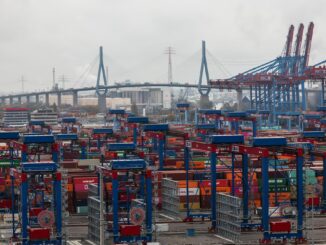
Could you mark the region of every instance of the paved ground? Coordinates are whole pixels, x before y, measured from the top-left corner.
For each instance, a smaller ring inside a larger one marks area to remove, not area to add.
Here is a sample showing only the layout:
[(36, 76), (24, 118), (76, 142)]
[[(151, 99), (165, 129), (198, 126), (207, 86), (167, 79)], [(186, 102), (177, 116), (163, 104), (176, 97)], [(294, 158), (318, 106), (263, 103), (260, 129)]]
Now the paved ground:
[[(235, 244), (219, 236), (216, 234), (208, 233), (208, 229), (210, 225), (210, 222), (201, 222), (199, 223), (169, 223), (169, 232), (158, 232), (153, 234), (153, 239), (163, 245), (200, 245)], [(88, 220), (86, 216), (73, 216), (69, 218), (69, 223), (74, 225), (67, 229), (68, 238), (67, 245), (95, 245), (87, 241), (87, 237), (88, 229), (87, 224)], [(307, 224), (307, 228), (304, 232), (309, 244), (326, 244), (326, 217), (312, 219), (314, 220), (309, 219), (309, 223)], [(235, 243), (238, 244), (258, 244), (259, 239), (263, 237), (261, 232), (254, 231), (252, 232), (246, 232), (241, 234), (241, 242)], [(0, 245), (4, 244), (8, 244), (8, 240), (4, 239), (10, 230), (10, 228), (4, 230), (2, 226), (0, 230), (0, 237), (4, 238), (0, 241)], [(159, 216), (158, 221), (163, 222), (171, 221), (175, 222), (181, 220), (176, 217)], [(190, 228), (195, 229), (195, 235), (190, 237), (186, 235), (186, 230)], [(111, 242), (105, 244), (113, 244)]]
[[(210, 225), (210, 222), (201, 222), (199, 223), (169, 223), (169, 232), (159, 232), (153, 234), (153, 239), (163, 245), (194, 245), (235, 244), (221, 237), (216, 234), (208, 233), (208, 229)], [(326, 217), (321, 218), (314, 218), (312, 223), (310, 218), (307, 229), (304, 236), (308, 238), (308, 244), (326, 244)], [(245, 232), (240, 235), (241, 242), (237, 242), (236, 244), (259, 244), (259, 241), (262, 237), (262, 232), (253, 231), (251, 232)], [(70, 227), (68, 233), (72, 238), (76, 238), (79, 236), (85, 240), (87, 240), (87, 226), (83, 226), (81, 227)], [(160, 222), (172, 222), (181, 221), (180, 217), (161, 215), (156, 220)], [(79, 223), (87, 224), (87, 217), (71, 217), (71, 222), (75, 223)], [(190, 228), (195, 229), (195, 236), (190, 237), (186, 235), (186, 230)], [(85, 241), (81, 241), (82, 244), (90, 244)], [(71, 245), (78, 245), (76, 244), (68, 244)]]

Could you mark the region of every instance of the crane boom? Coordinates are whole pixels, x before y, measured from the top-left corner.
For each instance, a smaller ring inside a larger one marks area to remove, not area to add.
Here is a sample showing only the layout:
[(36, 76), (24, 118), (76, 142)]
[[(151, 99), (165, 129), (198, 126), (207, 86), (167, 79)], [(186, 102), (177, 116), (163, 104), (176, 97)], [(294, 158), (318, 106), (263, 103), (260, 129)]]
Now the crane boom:
[(301, 48), (303, 35), (304, 27), (305, 26), (301, 23), (299, 26), (299, 27), (296, 38), (295, 49), (294, 51), (295, 61), (293, 65), (293, 69), (292, 73), (293, 75), (298, 74), (299, 65), (300, 61)]
[(295, 56), (300, 56), (300, 53), (302, 41), (304, 28), (304, 25), (301, 23), (299, 27), (298, 32), (296, 38), (295, 52)]
[(308, 66), (310, 53), (312, 40), (313, 35), (314, 23), (312, 22), (310, 22), (306, 36), (305, 46), (304, 55), (303, 69), (304, 69)]
[(285, 55), (288, 56), (292, 55), (291, 54), (292, 44), (293, 41), (294, 27), (292, 24), (289, 29), (288, 36), (287, 35), (286, 51)]

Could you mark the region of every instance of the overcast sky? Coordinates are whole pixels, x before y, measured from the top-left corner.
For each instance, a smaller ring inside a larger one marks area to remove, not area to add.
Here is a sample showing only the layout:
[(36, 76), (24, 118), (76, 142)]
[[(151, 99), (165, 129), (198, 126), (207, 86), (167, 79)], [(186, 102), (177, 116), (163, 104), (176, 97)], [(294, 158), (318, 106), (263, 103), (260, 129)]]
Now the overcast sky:
[(45, 89), (52, 86), (52, 68), (56, 67), (58, 81), (62, 80), (61, 76), (65, 74), (66, 80), (65, 87), (89, 86), (93, 84), (97, 70), (98, 46), (103, 45), (105, 54), (105, 63), (109, 68), (109, 84), (128, 79), (138, 82), (144, 81), (167, 82), (167, 56), (163, 53), (168, 46), (172, 46), (176, 52), (173, 58), (173, 75), (175, 81), (193, 83), (198, 79), (200, 58), (201, 40), (205, 40), (209, 52), (208, 63), (211, 78), (225, 78), (272, 59), (281, 54), (290, 24), (294, 24), (296, 29), (301, 21), (305, 26), (305, 34), (310, 21), (315, 22), (310, 64), (314, 64), (326, 58), (326, 0), (309, 1), (305, 0), (251, 0), (138, 0), (0, 0), (0, 77), (1, 93), (22, 91), (21, 76), (25, 78), (25, 91)]

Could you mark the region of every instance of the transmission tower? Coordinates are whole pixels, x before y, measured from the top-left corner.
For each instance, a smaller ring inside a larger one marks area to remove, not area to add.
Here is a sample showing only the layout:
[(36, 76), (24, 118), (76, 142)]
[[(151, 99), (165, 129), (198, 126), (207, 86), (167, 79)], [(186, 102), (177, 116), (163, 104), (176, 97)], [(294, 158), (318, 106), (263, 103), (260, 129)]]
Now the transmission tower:
[[(170, 45), (165, 51), (165, 54), (169, 55), (168, 56), (168, 83), (171, 84), (173, 83), (173, 78), (172, 61), (172, 55), (177, 53), (175, 51)], [(173, 108), (174, 96), (173, 89), (171, 86), (170, 90), (171, 102), (171, 108)]]
[(21, 78), (22, 91), (24, 94), (24, 86), (25, 80), (23, 75)]
[(59, 80), (62, 84), (62, 89), (65, 89), (65, 85), (68, 80), (66, 76), (64, 74), (60, 76), (59, 79)]

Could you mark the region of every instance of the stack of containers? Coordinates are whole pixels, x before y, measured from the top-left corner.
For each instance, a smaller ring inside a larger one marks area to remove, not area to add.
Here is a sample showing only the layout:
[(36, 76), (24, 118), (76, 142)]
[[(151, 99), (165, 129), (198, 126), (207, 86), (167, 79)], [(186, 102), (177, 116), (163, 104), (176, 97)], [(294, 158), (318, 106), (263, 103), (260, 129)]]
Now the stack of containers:
[[(187, 190), (186, 185), (187, 185), (185, 180), (181, 180), (177, 181), (165, 178), (162, 181), (162, 205), (163, 209), (174, 213), (178, 213), (186, 210), (187, 206), (186, 197), (187, 199)], [(188, 181), (189, 205), (192, 210), (198, 210), (200, 207), (200, 192), (198, 186), (198, 181)]]
[(75, 207), (73, 199), (73, 192), (74, 194), (73, 189), (74, 189), (73, 186), (72, 179), (70, 178), (69, 177), (66, 185), (67, 199), (67, 211), (70, 213), (75, 213)]
[(6, 181), (5, 177), (0, 177), (0, 211), (8, 211), (6, 210), (11, 209), (11, 204), (12, 206), (11, 200), (9, 194), (10, 193), (6, 191), (6, 189), (8, 190), (10, 189), (6, 188), (6, 182), (10, 183), (8, 182), (10, 181)]
[[(257, 176), (256, 172), (252, 173), (249, 173), (248, 176), (249, 199), (249, 205), (258, 208), (256, 207), (261, 207), (261, 195), (259, 191), (259, 188)], [(240, 172), (235, 172), (234, 189), (234, 194), (236, 197), (243, 198), (243, 192), (242, 173)], [(225, 174), (230, 183), (230, 193), (232, 190), (232, 174), (233, 173), (229, 172)]]
[[(194, 159), (196, 160), (191, 160), (189, 163), (189, 169), (205, 169), (206, 160), (203, 160), (199, 159), (201, 160)], [(175, 163), (176, 168), (179, 169), (185, 168), (184, 161), (182, 160), (177, 160)]]
[[(209, 209), (211, 206), (211, 181), (209, 180), (204, 180), (197, 183), (199, 184), (200, 192), (200, 205), (201, 209)], [(220, 179), (216, 180), (216, 189), (217, 193), (230, 193), (231, 190), (230, 183), (227, 179)]]
[[(310, 169), (305, 169), (304, 172), (303, 177), (304, 183), (304, 192), (305, 200), (308, 206), (315, 206), (315, 207), (320, 205), (320, 199), (318, 195), (317, 185), (318, 181), (316, 177), (316, 173), (314, 170)], [(294, 170), (289, 172), (289, 178), (291, 185), (291, 199), (295, 199), (297, 198), (296, 193), (296, 171)]]
[(152, 174), (152, 180), (153, 190), (152, 188), (153, 194), (153, 202), (158, 209), (161, 209), (162, 207), (162, 175), (161, 173), (157, 171), (153, 171)]
[(81, 214), (86, 214), (87, 212), (87, 200), (88, 196), (89, 184), (95, 184), (99, 181), (97, 177), (74, 177), (73, 180), (73, 185), (74, 194), (73, 192), (74, 198), (74, 202), (76, 210), (76, 213)]
[[(235, 174), (234, 185), (234, 194), (237, 198), (238, 197), (242, 198), (243, 194), (242, 181), (241, 172), (237, 172), (236, 170)], [(231, 193), (232, 187), (232, 173), (230, 172), (226, 172), (225, 175), (226, 179), (229, 181), (231, 189), (230, 191)]]
[[(269, 181), (269, 205), (272, 207), (278, 206), (280, 202), (281, 203), (288, 202), (290, 201), (290, 187), (289, 182), (287, 178), (287, 176), (280, 176), (276, 175), (274, 176), (270, 176)], [(259, 186), (259, 190), (261, 193), (262, 189), (263, 182), (261, 178), (259, 178), (258, 181)], [(277, 204), (276, 202), (277, 199)]]

